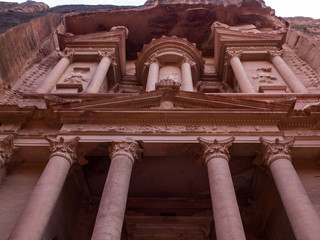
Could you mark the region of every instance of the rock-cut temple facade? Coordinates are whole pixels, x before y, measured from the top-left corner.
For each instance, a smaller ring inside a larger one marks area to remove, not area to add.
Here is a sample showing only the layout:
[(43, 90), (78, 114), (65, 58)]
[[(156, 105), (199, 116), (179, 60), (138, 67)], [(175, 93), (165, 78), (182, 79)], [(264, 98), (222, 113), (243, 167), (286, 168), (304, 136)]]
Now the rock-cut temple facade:
[[(174, 1), (149, 0), (145, 5), (137, 7), (91, 6), (61, 6), (45, 10), (38, 17), (12, 27), (0, 35), (0, 81), (1, 85), (0, 110), (0, 238), (14, 240), (251, 240), (318, 240), (320, 235), (320, 44), (310, 36), (292, 29), (286, 20), (276, 17), (273, 10), (259, 0)], [(6, 13), (8, 18), (16, 13), (14, 9)]]

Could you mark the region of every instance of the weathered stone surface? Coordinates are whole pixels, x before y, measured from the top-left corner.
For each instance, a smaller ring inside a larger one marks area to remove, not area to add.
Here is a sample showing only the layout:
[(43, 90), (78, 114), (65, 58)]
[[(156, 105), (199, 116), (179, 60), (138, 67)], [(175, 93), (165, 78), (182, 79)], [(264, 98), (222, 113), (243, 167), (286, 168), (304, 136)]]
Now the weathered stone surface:
[(53, 33), (62, 20), (60, 16), (56, 14), (49, 14), (49, 15), (38, 18), (26, 23), (13, 28), (5, 34), (0, 35), (0, 55), (2, 56), (0, 59), (0, 79), (2, 79), (4, 87), (7, 88), (15, 82), (23, 72), (36, 62), (40, 61), (42, 58), (50, 53), (56, 48), (53, 37)]
[(302, 18), (291, 18), (289, 21), (291, 22), (290, 26), (291, 26), (288, 30), (287, 37), (286, 41), (288, 45), (301, 59), (305, 61), (316, 71), (319, 76), (320, 72), (320, 20), (314, 20), (309, 18), (300, 20)]

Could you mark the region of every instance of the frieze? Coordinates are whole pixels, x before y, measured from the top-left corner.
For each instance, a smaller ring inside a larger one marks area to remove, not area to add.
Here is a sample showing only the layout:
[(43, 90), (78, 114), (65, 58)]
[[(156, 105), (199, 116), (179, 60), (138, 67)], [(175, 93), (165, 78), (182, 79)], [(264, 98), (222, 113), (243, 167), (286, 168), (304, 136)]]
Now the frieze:
[(183, 125), (147, 125), (149, 124), (141, 125), (116, 125), (108, 124), (104, 125), (90, 124), (65, 124), (61, 130), (63, 132), (101, 132), (127, 134), (125, 133), (137, 134), (150, 133), (148, 134), (171, 133), (182, 133), (180, 134), (189, 133), (187, 134), (196, 133), (222, 133), (247, 132), (278, 132), (279, 130), (276, 126), (260, 125), (238, 125), (234, 124), (226, 125), (197, 125), (193, 124)]

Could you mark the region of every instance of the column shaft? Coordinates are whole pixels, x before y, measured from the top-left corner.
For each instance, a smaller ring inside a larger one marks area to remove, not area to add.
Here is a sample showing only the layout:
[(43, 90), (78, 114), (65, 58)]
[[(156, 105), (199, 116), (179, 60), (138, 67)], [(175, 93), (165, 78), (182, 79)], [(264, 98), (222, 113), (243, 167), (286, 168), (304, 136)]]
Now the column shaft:
[(148, 92), (156, 90), (155, 89), (155, 85), (157, 81), (158, 83), (159, 77), (159, 69), (160, 67), (158, 62), (156, 61), (154, 61), (150, 63), (148, 75), (146, 87), (146, 91)]
[(57, 64), (52, 70), (48, 76), (42, 83), (38, 88), (36, 91), (38, 93), (47, 93), (51, 91), (54, 87), (63, 74), (71, 63), (70, 56), (63, 56)]
[(193, 92), (193, 84), (192, 77), (191, 66), (189, 62), (183, 62), (181, 66), (182, 82), (182, 87), (181, 85), (182, 90), (187, 91)]
[(236, 78), (238, 78), (237, 79), (241, 92), (246, 93), (256, 93), (256, 92), (253, 87), (240, 60), (239, 57), (235, 56), (233, 56), (232, 58), (231, 56), (230, 63), (231, 65)]
[(217, 240), (245, 240), (245, 236), (243, 228), (233, 184), (231, 175), (228, 163), (225, 159), (221, 158), (212, 158), (207, 164), (212, 202), (212, 206), (213, 210), (216, 233)]
[(71, 165), (76, 157), (75, 150), (79, 140), (78, 137), (65, 141), (62, 137), (58, 142), (56, 139), (47, 137), (47, 139), (50, 143), (51, 156), (25, 207), (13, 229), (9, 237), (10, 240), (39, 240), (43, 238), (43, 235), (61, 192), (67, 175)]
[(282, 58), (282, 57), (277, 55), (271, 57), (271, 60), (273, 64), (280, 74), (284, 80), (288, 85), (293, 92), (298, 93), (307, 93), (307, 89), (305, 87), (296, 76), (288, 66)]
[(138, 148), (138, 144), (130, 139), (125, 141), (113, 141), (110, 151), (111, 163), (106, 181), (104, 187), (97, 215), (92, 237), (91, 240), (120, 240), (125, 212), (128, 192), (132, 169), (134, 162), (138, 157), (138, 153), (142, 150)]
[(88, 85), (85, 91), (85, 92), (90, 93), (98, 93), (102, 85), (107, 73), (111, 63), (111, 57), (109, 56), (103, 56), (98, 66), (94, 75)]
[(125, 213), (127, 197), (131, 174), (133, 164), (132, 161), (125, 156), (121, 155), (112, 159), (107, 178), (104, 188), (100, 203), (93, 234), (92, 236), (92, 240), (110, 240), (114, 239), (116, 240), (121, 238), (122, 226)]
[(285, 159), (278, 159), (271, 163), (270, 168), (271, 172), (279, 193), (288, 217), (297, 240), (315, 240), (319, 239), (320, 235), (320, 220), (299, 178), (292, 164), (289, 160)]
[(207, 164), (209, 178), (209, 182), (212, 202), (213, 213), (217, 240), (246, 240), (238, 205), (228, 163), (230, 157), (228, 148), (232, 145), (234, 138), (230, 138), (225, 140), (219, 141), (215, 140), (212, 142), (198, 137), (198, 140), (202, 146), (203, 152), (202, 161)]
[(30, 198), (18, 220), (9, 238), (11, 240), (38, 240), (42, 239), (46, 227), (61, 191), (67, 175), (70, 168), (70, 162), (64, 158), (60, 156), (53, 156), (49, 161), (33, 191)]

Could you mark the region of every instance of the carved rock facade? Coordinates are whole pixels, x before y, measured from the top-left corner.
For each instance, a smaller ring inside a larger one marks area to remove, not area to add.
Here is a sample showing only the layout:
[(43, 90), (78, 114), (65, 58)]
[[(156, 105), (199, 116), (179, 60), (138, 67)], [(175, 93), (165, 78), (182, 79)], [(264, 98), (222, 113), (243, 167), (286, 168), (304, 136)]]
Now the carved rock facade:
[(0, 37), (0, 79), (3, 86), (0, 104), (0, 168), (3, 180), (0, 187), (0, 237), (12, 239), (103, 239), (107, 238), (140, 240), (145, 239), (246, 239), (250, 240), (297, 239), (317, 239), (319, 235), (320, 184), (316, 177), (319, 173), (320, 123), (319, 64), (294, 47), (301, 39), (261, 1), (222, 1), (150, 1), (139, 7), (81, 6), (58, 7), (48, 10), (53, 13), (31, 21), (24, 26), (18, 26)]

